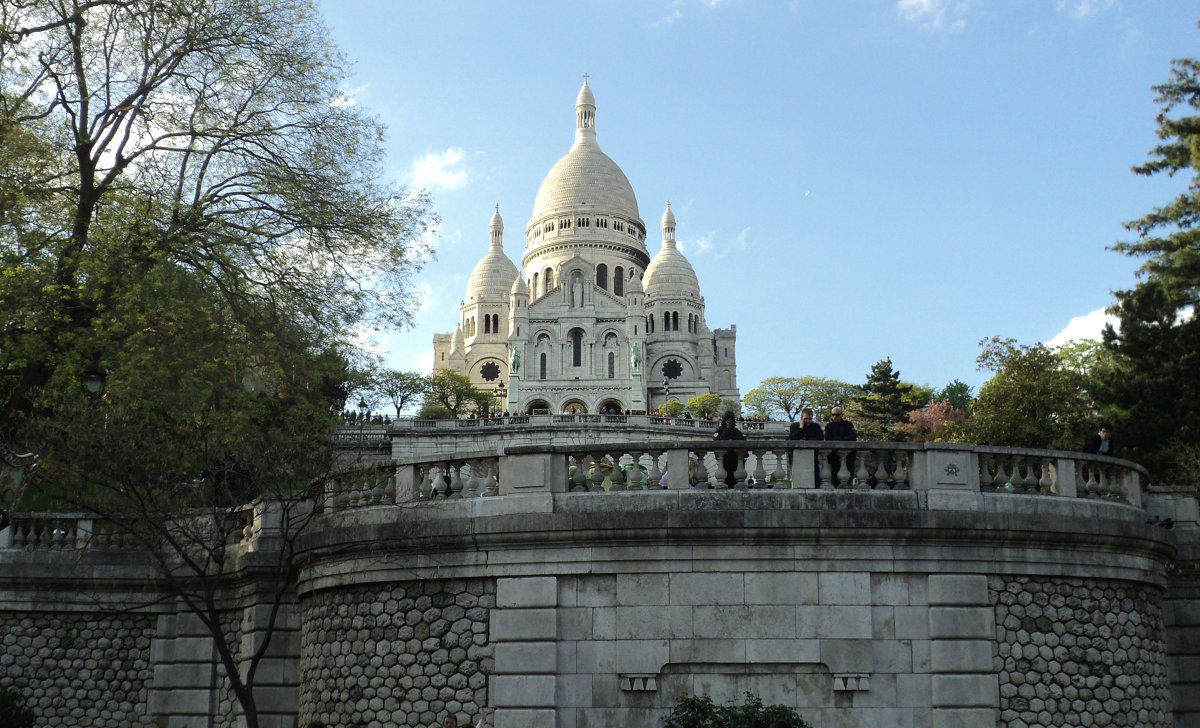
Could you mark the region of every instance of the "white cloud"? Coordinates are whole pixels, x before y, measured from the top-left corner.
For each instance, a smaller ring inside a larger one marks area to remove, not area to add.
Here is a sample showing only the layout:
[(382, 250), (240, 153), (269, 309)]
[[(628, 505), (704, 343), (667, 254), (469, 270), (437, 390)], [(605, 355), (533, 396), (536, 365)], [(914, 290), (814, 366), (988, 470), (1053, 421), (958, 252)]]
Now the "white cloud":
[(1093, 17), (1110, 9), (1113, 5), (1115, 0), (1058, 0), (1057, 7), (1060, 11), (1065, 11), (1072, 17), (1078, 19), (1085, 19)]
[(405, 367), (405, 371), (417, 371), (425, 374), (429, 374), (433, 372), (434, 352), (432, 347), (413, 354), (410, 356), (407, 367)]
[(966, 25), (965, 15), (973, 0), (897, 0), (896, 8), (901, 17), (907, 21), (917, 23), (927, 28), (936, 30), (961, 31)]
[(652, 27), (658, 28), (672, 25), (682, 17), (682, 11), (676, 8), (672, 13), (657, 20), (652, 23)]
[(686, 241), (680, 240), (677, 244), (678, 248), (682, 251), (689, 249), (694, 245), (697, 253), (704, 253), (711, 249), (714, 244), (715, 232), (710, 232), (698, 238)]
[(1106, 313), (1105, 309), (1097, 309), (1085, 315), (1072, 318), (1065, 328), (1048, 341), (1046, 345), (1051, 348), (1056, 348), (1078, 340), (1101, 340), (1101, 334), (1106, 324), (1112, 323), (1119, 330), (1119, 320), (1113, 315)]
[(469, 174), (462, 165), (466, 153), (461, 149), (453, 147), (440, 152), (432, 152), (413, 162), (409, 173), (413, 187), (419, 189), (455, 189), (464, 186), (469, 180)]
[(747, 246), (748, 234), (751, 228), (747, 226), (740, 231), (736, 239), (738, 250), (745, 250)]

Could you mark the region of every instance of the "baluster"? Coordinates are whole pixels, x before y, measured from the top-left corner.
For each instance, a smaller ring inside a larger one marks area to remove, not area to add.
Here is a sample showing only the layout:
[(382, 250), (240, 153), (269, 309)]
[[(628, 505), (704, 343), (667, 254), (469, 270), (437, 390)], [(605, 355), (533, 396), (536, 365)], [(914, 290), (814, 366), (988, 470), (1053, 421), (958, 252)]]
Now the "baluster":
[(773, 450), (772, 452), (775, 456), (775, 470), (772, 472), (771, 477), (776, 487), (783, 487), (782, 482), (788, 478), (784, 469), (784, 454), (790, 452), (787, 450)]
[(335, 490), (333, 501), (334, 510), (344, 510), (348, 505), (348, 486), (343, 480), (339, 479), (332, 482)]
[(742, 451), (734, 450), (735, 466), (733, 475), (734, 481), (734, 488), (741, 490), (748, 490), (748, 473), (745, 467), (745, 461), (744, 456), (747, 451)]
[(605, 478), (603, 470), (604, 458), (604, 454), (601, 452), (590, 456), (592, 461), (591, 476), (591, 484), (589, 489), (593, 492), (599, 492), (603, 491), (603, 482)]
[(886, 466), (886, 454), (882, 452), (877, 452), (876, 465), (873, 475), (875, 489), (888, 489), (888, 474)]
[(26, 546), (29, 540), (29, 532), (30, 524), (21, 522), (14, 523), (13, 546), (18, 548), (22, 548)]
[(372, 503), (377, 504), (382, 503), (384, 491), (385, 490), (383, 477), (377, 475), (373, 480), (372, 487), (370, 491), (370, 498)]
[(866, 466), (868, 451), (861, 451), (856, 454), (856, 463), (854, 489), (869, 489), (869, 475)]
[(1117, 497), (1117, 492), (1113, 481), (1111, 469), (1106, 466), (1097, 468), (1100, 484), (1099, 492), (1102, 498), (1111, 499)]
[(711, 489), (712, 486), (709, 480), (709, 475), (704, 461), (708, 451), (702, 451), (697, 452), (697, 457), (694, 461), (689, 458), (689, 462), (694, 468), (695, 487), (698, 489)]
[(662, 451), (651, 451), (649, 455), (651, 459), (651, 464), (648, 479), (648, 487), (650, 490), (661, 488), (662, 473), (659, 468), (659, 458)]
[(627, 488), (626, 484), (625, 473), (620, 463), (621, 456), (618, 452), (611, 455), (612, 461), (612, 469), (610, 478), (612, 491), (620, 491), (628, 489), (633, 489), (631, 485)]
[(712, 489), (723, 490), (730, 489), (726, 481), (730, 474), (725, 468), (723, 455), (725, 451), (712, 451), (714, 456), (714, 476), (710, 481)]
[(496, 496), (498, 493), (498, 460), (493, 461), (489, 461), (487, 467), (487, 477), (484, 479), (482, 496), (487, 497)]
[(395, 468), (386, 476), (386, 483), (383, 494), (386, 502), (390, 504), (395, 504), (398, 487), (397, 480), (398, 476)]
[(979, 479), (981, 491), (987, 492), (995, 490), (993, 479), (989, 466), (991, 462), (991, 457), (981, 452), (978, 456)]
[[(462, 478), (463, 485), (463, 489), (460, 495), (463, 498), (471, 498), (476, 496), (480, 487), (481, 479), (478, 474), (479, 461), (470, 461), (463, 466), (467, 468), (467, 473), (466, 477)], [(483, 422), (488, 422), (488, 420), (483, 420)]]
[(1100, 486), (1098, 468), (1095, 463), (1089, 463), (1087, 467), (1087, 481), (1085, 486), (1085, 490), (1088, 496), (1094, 498), (1099, 496)]
[(627, 489), (636, 490), (643, 490), (643, 474), (640, 462), (642, 455), (641, 451), (635, 450), (631, 452), (631, 466), (628, 474)]
[(464, 485), (461, 476), (465, 463), (461, 461), (451, 465), (451, 478), (447, 493), (445, 494), (447, 498), (460, 498)]
[(574, 456), (576, 462), (575, 471), (571, 474), (570, 481), (570, 490), (573, 492), (587, 492), (586, 482), (587, 456), (581, 453)]
[(817, 460), (819, 487), (823, 489), (831, 489), (835, 486), (832, 482), (831, 466), (829, 462), (829, 458), (833, 451), (821, 449), (817, 451)]
[(431, 497), (432, 487), (432, 467), (428, 465), (419, 465), (419, 472), (420, 475), (417, 488), (417, 500), (427, 500)]
[(1037, 493), (1039, 480), (1035, 472), (1035, 466), (1038, 462), (1033, 459), (1024, 459), (1025, 469), (1025, 475), (1023, 481), (1023, 490), (1027, 493)]
[(995, 462), (997, 471), (996, 476), (997, 490), (1002, 490), (1006, 492), (1014, 492), (1014, 486), (1012, 480), (1015, 475), (1016, 467), (1012, 467), (1013, 475), (1009, 476), (1008, 462), (997, 455)]
[(1052, 494), (1055, 490), (1054, 465), (1052, 460), (1043, 460), (1041, 463), (1041, 476), (1038, 482), (1039, 491), (1043, 494)]
[(764, 464), (764, 457), (768, 450), (754, 450), (753, 453), (755, 457), (755, 467), (753, 472), (753, 476), (755, 480), (755, 488), (764, 489), (768, 487), (767, 482), (767, 475)]

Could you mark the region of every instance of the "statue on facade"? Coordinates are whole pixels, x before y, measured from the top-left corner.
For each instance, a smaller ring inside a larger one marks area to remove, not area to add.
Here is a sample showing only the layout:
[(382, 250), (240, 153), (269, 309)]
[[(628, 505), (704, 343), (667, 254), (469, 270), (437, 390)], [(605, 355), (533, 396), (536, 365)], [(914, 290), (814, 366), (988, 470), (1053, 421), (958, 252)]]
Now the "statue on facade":
[(642, 359), (640, 347), (639, 343), (634, 343), (631, 348), (630, 360), (632, 372), (636, 373), (639, 372)]
[(583, 295), (581, 279), (577, 276), (572, 278), (570, 288), (570, 304), (572, 308), (582, 306), (582, 293)]
[(510, 345), (510, 374), (518, 374), (520, 369), (521, 359), (519, 347), (515, 345)]

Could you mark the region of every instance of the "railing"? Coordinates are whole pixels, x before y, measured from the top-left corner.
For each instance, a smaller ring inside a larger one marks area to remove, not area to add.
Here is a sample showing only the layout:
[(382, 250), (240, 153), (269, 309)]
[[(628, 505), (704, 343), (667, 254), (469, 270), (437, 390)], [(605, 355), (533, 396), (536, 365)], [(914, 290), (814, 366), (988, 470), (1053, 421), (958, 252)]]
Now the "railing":
[[(437, 431), (453, 431), (466, 429), (501, 428), (513, 426), (558, 427), (566, 425), (579, 425), (617, 428), (631, 425), (661, 428), (679, 428), (693, 431), (714, 432), (720, 424), (714, 420), (701, 420), (684, 417), (667, 417), (655, 414), (606, 414), (602, 413), (582, 414), (544, 414), (503, 415), (486, 417), (434, 419), (398, 418), (388, 426), (370, 425), (362, 433), (357, 425), (340, 426), (335, 436), (335, 441), (342, 444), (351, 444), (361, 441), (369, 443), (387, 439), (394, 433)], [(785, 438), (788, 428), (788, 422), (745, 421), (737, 424), (747, 435), (764, 436), (770, 434)]]
[[(701, 440), (517, 446), (492, 455), (439, 456), (380, 466), (368, 472), (329, 480), (315, 506), (327, 512), (410, 503), (542, 493), (616, 494), (670, 490), (769, 490), (795, 492), (818, 490), (897, 491), (952, 492), (975, 492), (997, 497), (1041, 497), (1095, 499), (1142, 507), (1148, 472), (1136, 463), (1108, 457), (1068, 452), (936, 443), (802, 442), (782, 440), (713, 441)], [(114, 525), (79, 514), (17, 514), (11, 524), (0, 532), (0, 548), (42, 549), (127, 548), (133, 544)], [(271, 528), (270, 511), (258, 501), (235, 510), (234, 516), (244, 522), (234, 540), (249, 541)]]

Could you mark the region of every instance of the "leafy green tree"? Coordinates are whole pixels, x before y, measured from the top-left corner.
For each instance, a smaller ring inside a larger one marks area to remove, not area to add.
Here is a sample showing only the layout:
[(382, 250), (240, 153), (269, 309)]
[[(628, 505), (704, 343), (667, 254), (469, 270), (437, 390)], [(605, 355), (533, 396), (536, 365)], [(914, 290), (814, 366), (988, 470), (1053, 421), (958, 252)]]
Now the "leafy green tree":
[(803, 408), (808, 407), (813, 409), (817, 419), (825, 422), (828, 418), (828, 412), (833, 406), (846, 403), (858, 393), (858, 387), (838, 380), (811, 376), (795, 377), (771, 377), (766, 379), (756, 388), (746, 393), (742, 401), (753, 416), (767, 418), (782, 415), (793, 421)]
[(916, 408), (922, 407), (936, 398), (936, 391), (932, 386), (928, 384), (900, 381), (900, 386), (909, 388), (905, 400), (911, 407)]
[(371, 391), (377, 396), (393, 404), (398, 418), (405, 408), (409, 406), (428, 390), (431, 382), (430, 377), (419, 372), (407, 372), (387, 369), (376, 373), (371, 380)]
[[(742, 413), (742, 404), (733, 399), (721, 399), (718, 411), (722, 413), (726, 411), (731, 411), (740, 416)], [(761, 418), (766, 419), (763, 415)]]
[(980, 368), (996, 372), (981, 388), (962, 431), (963, 439), (986, 445), (1074, 450), (1079, 448), (1088, 432), (1095, 424), (1086, 388), (1086, 381), (1079, 373), (1065, 366), (1057, 354), (1040, 344), (1031, 347), (1017, 344), (1014, 340), (995, 337), (981, 341), (982, 350), (977, 359)]
[(934, 395), (933, 400), (939, 402), (946, 402), (951, 409), (964, 411), (968, 409), (974, 395), (973, 387), (956, 378)]
[(674, 400), (668, 400), (661, 405), (658, 409), (659, 412), (668, 417), (678, 417), (684, 414), (686, 408), (684, 403)]
[(1170, 202), (1125, 225), (1137, 239), (1114, 244), (1113, 249), (1124, 254), (1146, 259), (1139, 272), (1140, 281), (1133, 289), (1116, 292), (1117, 303), (1110, 311), (1119, 318), (1119, 329), (1109, 326), (1104, 333), (1105, 345), (1115, 356), (1114, 375), (1100, 379), (1098, 393), (1119, 433), (1122, 455), (1147, 465), (1155, 479), (1197, 482), (1200, 476), (1187, 453), (1200, 451), (1200, 342), (1200, 318), (1195, 314), (1200, 300), (1200, 113), (1200, 60), (1174, 59), (1167, 83), (1154, 87), (1161, 110), (1157, 116), (1159, 144), (1150, 150), (1148, 161), (1132, 169), (1141, 176), (1190, 174), (1191, 184)]
[(723, 402), (719, 395), (708, 393), (691, 398), (686, 404), (685, 409), (694, 417), (698, 418), (713, 417), (717, 417), (725, 410), (722, 410)]
[(32, 408), (61, 365), (87, 355), (80, 349), (106, 337), (105, 320), (158, 264), (171, 264), (212, 282), (232, 310), (300, 322), (340, 343), (361, 323), (408, 324), (413, 306), (409, 278), (425, 252), (419, 239), (432, 219), (426, 198), (379, 184), (381, 129), (376, 121), (341, 95), (346, 65), (308, 0), (212, 0), (135, 3), (98, 0), (86, 3), (0, 3), (0, 149), (0, 391), (0, 432), (8, 429), (17, 413)]
[(795, 709), (780, 704), (766, 706), (758, 696), (751, 692), (747, 692), (742, 703), (717, 704), (708, 696), (686, 696), (678, 699), (672, 709), (671, 713), (662, 720), (661, 728), (773, 728), (776, 724), (791, 728), (811, 728), (811, 724), (802, 719)]
[(425, 395), (425, 405), (433, 404), (443, 407), (454, 417), (465, 414), (487, 412), (494, 401), (492, 394), (476, 389), (468, 376), (449, 370), (438, 370), (431, 376), (429, 388)]
[(908, 422), (907, 414), (916, 407), (910, 400), (913, 386), (900, 382), (900, 372), (894, 370), (889, 357), (873, 365), (859, 396), (854, 399), (847, 414), (857, 427), (859, 440), (904, 440), (905, 432), (896, 429), (896, 424)]

